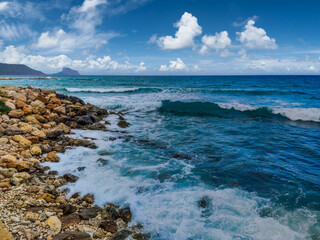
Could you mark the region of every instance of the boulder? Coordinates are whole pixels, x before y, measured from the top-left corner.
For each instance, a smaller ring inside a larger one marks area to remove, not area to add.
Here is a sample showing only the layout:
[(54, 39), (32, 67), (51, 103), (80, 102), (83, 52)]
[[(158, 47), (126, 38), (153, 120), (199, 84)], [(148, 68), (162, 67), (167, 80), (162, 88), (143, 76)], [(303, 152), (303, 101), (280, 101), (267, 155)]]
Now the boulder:
[(13, 98), (16, 98), (14, 99), (24, 102), (28, 101), (27, 100), (27, 99), (25, 95), (26, 94), (20, 93), (16, 93), (18, 92), (12, 94)]
[(62, 226), (62, 224), (58, 217), (56, 216), (50, 216), (45, 222), (50, 228), (50, 229), (54, 234), (58, 234), (61, 230)]
[(36, 130), (32, 132), (32, 135), (44, 138), (46, 138), (46, 133), (45, 135), (44, 131), (38, 130)]
[(70, 227), (71, 226), (76, 225), (81, 221), (79, 215), (75, 213), (70, 214), (65, 216), (62, 216), (60, 220), (61, 220), (62, 226), (62, 230), (63, 230)]
[(31, 177), (28, 173), (24, 172), (19, 172), (21, 173), (15, 173), (11, 178), (11, 183), (16, 186), (18, 186), (25, 182)]
[(34, 156), (41, 155), (42, 153), (42, 152), (41, 148), (35, 145), (33, 145), (30, 150), (30, 153)]
[(64, 130), (62, 129), (51, 129), (53, 130), (48, 130), (46, 133), (47, 138), (55, 139), (62, 135), (64, 132)]
[(8, 101), (6, 101), (5, 104), (7, 106), (11, 109), (13, 110), (17, 108), (16, 107), (12, 102)]
[(8, 115), (9, 117), (14, 118), (21, 118), (24, 114), (23, 110), (17, 109), (13, 109), (15, 110), (11, 110)]
[(108, 220), (115, 220), (119, 218), (120, 217), (118, 211), (118, 207), (115, 205), (110, 203), (106, 205), (102, 211), (101, 216), (103, 219)]
[(115, 221), (104, 221), (100, 223), (99, 227), (108, 232), (115, 233), (119, 230), (118, 229), (117, 225)]
[(80, 209), (79, 213), (80, 219), (84, 220), (88, 220), (97, 216), (98, 214), (96, 209), (94, 208), (83, 208), (85, 209)]
[(40, 107), (45, 107), (45, 105), (42, 101), (38, 100), (36, 100), (32, 102), (31, 101), (30, 105), (35, 108)]
[(53, 151), (51, 152), (49, 152), (46, 157), (46, 159), (45, 157), (46, 161), (53, 162), (59, 162), (59, 157), (57, 156), (57, 152)]
[(61, 233), (54, 236), (53, 236), (52, 240), (90, 240), (92, 239), (90, 235), (88, 233), (80, 232), (68, 232)]
[(8, 139), (6, 138), (0, 138), (0, 145), (3, 145), (8, 143)]

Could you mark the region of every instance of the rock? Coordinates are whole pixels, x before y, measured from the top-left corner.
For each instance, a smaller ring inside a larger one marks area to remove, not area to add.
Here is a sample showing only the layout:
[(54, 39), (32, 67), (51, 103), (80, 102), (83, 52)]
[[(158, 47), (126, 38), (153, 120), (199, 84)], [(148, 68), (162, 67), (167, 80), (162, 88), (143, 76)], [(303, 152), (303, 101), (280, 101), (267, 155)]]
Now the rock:
[(27, 99), (25, 95), (26, 94), (20, 93), (15, 92), (15, 93), (12, 94), (13, 98), (14, 98), (20, 101), (25, 102), (27, 101)]
[(122, 230), (116, 234), (112, 239), (113, 240), (124, 240), (129, 236), (133, 233), (132, 232), (127, 230)]
[(80, 232), (66, 232), (53, 236), (52, 240), (90, 240), (92, 239), (90, 235), (88, 233)]
[(130, 126), (130, 125), (127, 121), (123, 120), (120, 120), (117, 125), (121, 128), (126, 128)]
[(20, 219), (18, 217), (14, 216), (13, 215), (10, 219), (12, 222), (19, 223), (20, 221)]
[(16, 186), (18, 186), (23, 183), (31, 177), (30, 174), (29, 174), (25, 172), (21, 172), (19, 173), (15, 173), (11, 178), (11, 183)]
[(30, 105), (35, 108), (40, 107), (45, 107), (45, 105), (42, 101), (38, 100), (36, 100), (32, 102), (31, 103)]
[(60, 114), (66, 114), (66, 108), (63, 106), (59, 106), (55, 108), (54, 107), (53, 112)]
[(97, 216), (97, 214), (98, 214), (96, 209), (94, 208), (83, 208), (85, 209), (80, 209), (79, 213), (80, 219), (84, 220), (88, 220)]
[(12, 102), (8, 101), (6, 101), (5, 104), (7, 106), (11, 109), (13, 110), (17, 108), (16, 107)]
[(118, 207), (115, 205), (110, 203), (105, 206), (105, 207), (102, 211), (101, 216), (103, 219), (110, 220), (115, 220), (119, 218), (120, 217), (118, 211)]
[(0, 188), (5, 188), (10, 189), (11, 188), (11, 184), (8, 182), (0, 182)]
[(93, 122), (90, 116), (91, 115), (84, 115), (86, 116), (81, 116), (76, 119), (76, 122), (81, 125), (88, 125), (93, 124)]
[(33, 145), (30, 150), (30, 153), (34, 156), (41, 155), (42, 154), (42, 150), (40, 149), (41, 148), (35, 145)]
[(50, 228), (51, 230), (54, 234), (58, 234), (61, 230), (62, 224), (58, 217), (54, 216), (52, 216), (48, 218), (45, 222)]
[(27, 149), (32, 145), (32, 142), (31, 141), (26, 139), (22, 139), (19, 143), (22, 148)]
[(16, 162), (17, 160), (17, 158), (15, 156), (11, 155), (5, 155), (1, 157), (0, 160), (1, 163), (5, 163), (7, 164), (12, 162)]
[(16, 107), (21, 109), (21, 108), (29, 106), (26, 104), (26, 103), (20, 100), (19, 99), (16, 103)]
[(0, 145), (3, 145), (8, 143), (8, 139), (6, 138), (0, 138)]
[(35, 124), (39, 124), (39, 121), (33, 116), (30, 115), (25, 118), (25, 119), (28, 123)]
[(34, 212), (27, 212), (25, 216), (26, 219), (31, 221), (34, 222), (39, 218), (39, 214)]
[(73, 213), (78, 210), (77, 209), (75, 206), (74, 206), (70, 204), (63, 204), (59, 206), (61, 207), (60, 208), (63, 210), (63, 214), (66, 215)]
[(17, 170), (13, 168), (0, 168), (0, 174), (7, 178), (11, 178), (16, 172), (17, 174)]
[(15, 110), (11, 110), (8, 115), (9, 117), (14, 118), (21, 118), (24, 114), (23, 110), (13, 109)]
[(100, 223), (99, 227), (103, 229), (108, 232), (115, 233), (119, 230), (118, 229), (117, 225), (115, 221), (104, 221)]
[(62, 216), (61, 218), (62, 226), (62, 230), (64, 230), (70, 227), (71, 226), (76, 225), (81, 221), (79, 215), (75, 213), (71, 213), (73, 214), (70, 214), (66, 216)]
[(57, 156), (57, 152), (53, 151), (54, 152), (49, 152), (46, 157), (46, 159), (45, 157), (46, 161), (53, 162), (59, 162), (59, 157)]
[(64, 177), (63, 178), (68, 182), (74, 183), (75, 182), (78, 180), (78, 177), (71, 174), (66, 174), (62, 176)]
[(47, 138), (55, 139), (62, 135), (64, 132), (62, 129), (51, 129), (53, 130), (48, 130), (46, 133)]
[(7, 126), (6, 128), (2, 130), (2, 134), (4, 135), (11, 136), (22, 134), (20, 133), (22, 132), (20, 128), (13, 126)]
[(70, 127), (69, 127), (62, 123), (58, 124), (58, 126), (54, 129), (58, 130), (61, 130), (65, 133), (67, 134), (71, 132), (71, 131)]
[(84, 196), (83, 199), (85, 201), (90, 204), (93, 204), (94, 202), (94, 195), (90, 194), (88, 194)]
[(120, 218), (124, 220), (124, 222), (128, 223), (129, 222), (131, 221), (132, 216), (131, 211), (129, 207), (124, 207), (126, 208), (123, 208), (119, 210), (119, 214)]
[(27, 114), (32, 114), (32, 109), (28, 108), (30, 107), (24, 106), (23, 105), (22, 111), (25, 113), (23, 114), (29, 115)]
[(23, 123), (20, 128), (22, 129), (20, 130), (24, 133), (29, 133), (33, 131), (33, 127), (30, 125), (26, 123)]
[(42, 131), (40, 130), (36, 130), (32, 132), (32, 134), (39, 137), (46, 138), (46, 134)]

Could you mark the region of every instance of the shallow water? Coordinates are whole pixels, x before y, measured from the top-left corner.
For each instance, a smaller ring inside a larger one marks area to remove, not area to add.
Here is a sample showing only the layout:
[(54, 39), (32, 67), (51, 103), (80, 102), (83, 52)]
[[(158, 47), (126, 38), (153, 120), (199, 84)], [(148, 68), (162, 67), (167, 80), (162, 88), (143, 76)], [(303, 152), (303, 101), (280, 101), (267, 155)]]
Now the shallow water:
[[(50, 163), (49, 166), (60, 173), (71, 172), (79, 176), (81, 180), (69, 185), (71, 192), (94, 193), (98, 204), (102, 205), (107, 202), (114, 202), (123, 205), (130, 205), (133, 212), (133, 224), (142, 223), (146, 232), (152, 233), (152, 239), (320, 239), (320, 77), (302, 76), (182, 77), (90, 77), (82, 76), (43, 80), (22, 79), (0, 82), (3, 84), (28, 85), (56, 90), (61, 93), (80, 97), (84, 100), (102, 107), (126, 113), (125, 117), (132, 125), (123, 133), (102, 132), (94, 131), (75, 131), (77, 137), (87, 136), (96, 138), (97, 149), (75, 148), (62, 155), (60, 163)], [(112, 115), (106, 120), (117, 123), (116, 117)], [(84, 171), (78, 171), (78, 167), (85, 167)], [(113, 125), (112, 129), (119, 129)]]

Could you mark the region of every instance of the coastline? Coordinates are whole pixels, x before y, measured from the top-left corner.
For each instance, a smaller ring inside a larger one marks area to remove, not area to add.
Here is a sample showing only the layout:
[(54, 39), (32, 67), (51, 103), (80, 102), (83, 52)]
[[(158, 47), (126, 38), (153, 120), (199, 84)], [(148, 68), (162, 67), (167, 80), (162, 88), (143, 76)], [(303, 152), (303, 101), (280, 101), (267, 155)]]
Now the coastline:
[(102, 209), (94, 204), (94, 196), (90, 194), (83, 196), (74, 193), (69, 199), (67, 195), (67, 189), (62, 190), (58, 188), (70, 182), (77, 182), (77, 177), (68, 173), (59, 177), (57, 172), (51, 171), (47, 167), (43, 167), (40, 163), (60, 161), (57, 153), (63, 153), (67, 149), (79, 146), (95, 148), (95, 144), (88, 139), (72, 139), (72, 129), (82, 129), (108, 131), (106, 124), (103, 120), (106, 116), (113, 114), (119, 116), (118, 126), (124, 128), (129, 125), (120, 113), (106, 111), (90, 104), (86, 104), (79, 98), (59, 94), (51, 90), (43, 90), (30, 87), (0, 86), (0, 100), (6, 107), (0, 108), (0, 151), (0, 218), (4, 226), (0, 226), (0, 234), (8, 234), (1, 239), (50, 239), (54, 240), (73, 239), (124, 239), (130, 236), (134, 239), (148, 239), (148, 235), (141, 232), (141, 226), (129, 226), (132, 215), (129, 207), (122, 208), (109, 202)]

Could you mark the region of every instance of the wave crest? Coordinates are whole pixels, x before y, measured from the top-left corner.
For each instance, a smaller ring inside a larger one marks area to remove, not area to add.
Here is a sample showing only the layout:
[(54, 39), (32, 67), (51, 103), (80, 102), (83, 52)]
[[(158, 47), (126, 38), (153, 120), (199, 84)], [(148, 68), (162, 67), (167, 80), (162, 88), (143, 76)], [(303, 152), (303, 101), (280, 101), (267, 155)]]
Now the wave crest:
[(227, 118), (254, 118), (269, 119), (284, 120), (299, 121), (320, 122), (320, 109), (316, 108), (281, 108), (273, 109), (266, 107), (258, 107), (248, 106), (242, 105), (240, 109), (235, 106), (225, 104), (221, 104), (209, 102), (187, 102), (164, 100), (161, 106), (158, 110), (161, 112), (169, 112), (180, 115), (206, 115)]

